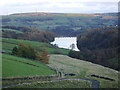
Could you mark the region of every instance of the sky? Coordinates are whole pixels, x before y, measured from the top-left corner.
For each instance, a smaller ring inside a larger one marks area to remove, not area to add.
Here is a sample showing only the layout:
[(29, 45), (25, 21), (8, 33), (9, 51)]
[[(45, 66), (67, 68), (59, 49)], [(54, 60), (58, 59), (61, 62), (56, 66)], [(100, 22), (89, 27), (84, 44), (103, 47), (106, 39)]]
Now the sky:
[(1, 0), (0, 5), (0, 15), (6, 15), (16, 13), (21, 13), (38, 12), (42, 12), (59, 13), (103, 13), (114, 12), (118, 12), (118, 4), (119, 0)]

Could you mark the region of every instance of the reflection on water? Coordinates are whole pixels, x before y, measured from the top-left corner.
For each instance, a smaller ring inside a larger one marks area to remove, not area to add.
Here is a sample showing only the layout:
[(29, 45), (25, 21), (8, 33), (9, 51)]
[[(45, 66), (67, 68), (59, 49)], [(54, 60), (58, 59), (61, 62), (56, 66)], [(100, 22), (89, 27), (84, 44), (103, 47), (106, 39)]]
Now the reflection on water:
[(55, 44), (59, 45), (57, 46), (61, 48), (72, 49), (73, 46), (73, 50), (78, 51), (79, 51), (76, 44), (77, 44), (77, 37), (55, 37), (55, 41), (50, 43), (54, 45)]

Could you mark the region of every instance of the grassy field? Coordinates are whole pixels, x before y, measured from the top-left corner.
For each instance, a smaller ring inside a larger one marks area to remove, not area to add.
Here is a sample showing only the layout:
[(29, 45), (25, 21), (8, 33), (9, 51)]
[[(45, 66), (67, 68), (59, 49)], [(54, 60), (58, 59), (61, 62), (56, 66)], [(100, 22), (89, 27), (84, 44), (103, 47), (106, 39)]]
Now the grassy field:
[[(100, 65), (95, 64), (88, 62), (80, 60), (74, 59), (64, 55), (51, 55), (50, 59), (49, 66), (57, 69), (58, 70), (63, 72), (64, 73), (73, 73), (77, 75), (72, 77), (75, 78), (87, 78), (97, 80), (100, 82), (100, 87), (103, 88), (117, 88), (118, 86), (118, 80), (119, 82), (118, 75), (119, 73), (116, 71), (112, 69), (107, 68)], [(117, 80), (115, 81), (111, 81), (103, 79), (101, 79), (94, 77), (89, 76), (93, 74), (98, 75), (105, 77), (111, 78)]]
[(86, 81), (80, 81), (70, 80), (67, 80), (63, 81), (53, 82), (41, 83), (27, 84), (26, 85), (18, 86), (10, 87), (13, 88), (90, 88), (91, 87), (91, 83)]
[[(14, 77), (29, 76), (39, 76), (43, 75), (47, 76), (48, 75), (52, 75), (56, 74), (55, 72), (51, 70), (44, 64), (36, 61), (31, 61), (33, 60), (18, 57), (10, 55), (3, 54), (2, 57), (2, 75), (3, 79), (5, 77)], [(33, 64), (31, 65), (29, 65), (25, 63)], [(34, 65), (36, 66), (33, 66)]]
[(38, 51), (42, 48), (45, 48), (50, 54), (59, 53), (67, 55), (69, 52), (69, 50), (60, 48), (56, 48), (51, 45), (47, 43), (38, 42), (25, 40), (21, 40), (6, 38), (2, 38), (2, 47), (3, 45), (2, 49), (7, 52), (11, 53), (13, 48), (14, 47), (21, 43), (23, 43), (28, 44), (32, 46)]

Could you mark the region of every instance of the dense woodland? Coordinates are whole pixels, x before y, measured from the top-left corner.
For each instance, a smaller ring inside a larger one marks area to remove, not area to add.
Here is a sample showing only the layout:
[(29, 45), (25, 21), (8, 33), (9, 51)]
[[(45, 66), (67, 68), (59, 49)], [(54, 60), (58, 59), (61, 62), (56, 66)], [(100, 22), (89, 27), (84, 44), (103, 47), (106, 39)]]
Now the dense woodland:
[(2, 26), (2, 37), (7, 38), (21, 39), (26, 40), (36, 41), (43, 42), (48, 42), (48, 43), (52, 41), (54, 41), (54, 34), (50, 32), (36, 29), (34, 28), (26, 27), (22, 27), (8, 26)]
[(99, 64), (112, 68), (118, 70), (120, 70), (119, 64), (118, 62), (119, 58), (117, 57), (120, 57), (120, 42), (119, 44), (120, 40), (118, 38), (118, 34), (119, 32), (117, 27), (101, 27), (103, 28), (93, 29), (95, 30), (90, 30), (79, 35), (78, 34), (77, 41), (77, 45), (79, 50), (81, 50), (80, 52), (72, 51), (69, 53), (69, 56), (80, 59), (84, 59), (84, 60)]

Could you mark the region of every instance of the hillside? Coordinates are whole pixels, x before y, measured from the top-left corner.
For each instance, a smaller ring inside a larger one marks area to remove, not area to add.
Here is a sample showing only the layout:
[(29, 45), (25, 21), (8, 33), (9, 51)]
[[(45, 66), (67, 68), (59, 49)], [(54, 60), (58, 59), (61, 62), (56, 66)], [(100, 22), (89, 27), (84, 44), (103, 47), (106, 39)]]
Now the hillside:
[(3, 25), (12, 26), (16, 26), (29, 27), (36, 28), (42, 30), (50, 31), (54, 32), (57, 36), (75, 36), (79, 33), (85, 31), (87, 29), (94, 28), (98, 28), (102, 26), (116, 26), (118, 23), (118, 17), (117, 19), (118, 14), (116, 13), (112, 13), (90, 14), (72, 14), (56, 13), (21, 13), (19, 14), (15, 14), (4, 16), (2, 16), (2, 23)]
[(3, 78), (8, 77), (19, 77), (34, 76), (42, 76), (53, 75), (57, 73), (53, 71), (44, 64), (39, 62), (28, 59), (18, 57), (10, 55), (2, 54), (2, 66), (3, 64), (2, 71), (2, 76)]
[(33, 41), (23, 40), (14, 39), (6, 38), (2, 38), (2, 42), (1, 40), (2, 44), (2, 50), (8, 53), (12, 53), (12, 51), (13, 47), (17, 46), (19, 44), (24, 43), (30, 45), (34, 47), (36, 51), (40, 51), (42, 48), (46, 49), (49, 53), (50, 54), (63, 54), (68, 55), (69, 51), (69, 50), (61, 48), (58, 48), (50, 44), (46, 43)]
[[(104, 67), (100, 65), (94, 64), (90, 62), (85, 61), (72, 58), (69, 57), (64, 55), (51, 55), (50, 60), (50, 62), (49, 66), (53, 68), (55, 68), (60, 71), (64, 73), (65, 74), (70, 73), (77, 74), (71, 78), (85, 78), (89, 79), (98, 80), (100, 83), (100, 88), (117, 88), (118, 86), (118, 71), (108, 68)], [(90, 76), (92, 75), (99, 75), (104, 77), (108, 77), (114, 79), (115, 79), (115, 81), (111, 81), (103, 79), (102, 79), (95, 77)], [(66, 77), (71, 77), (69, 76), (68, 76)]]
[(53, 41), (54, 41), (54, 34), (50, 32), (36, 29), (36, 28), (27, 27), (23, 27), (11, 26), (2, 26), (2, 37), (7, 38), (11, 38), (18, 39), (27, 40), (34, 41), (45, 42), (49, 43)]
[[(56, 52), (53, 50), (60, 51), (62, 52), (60, 53), (67, 54), (68, 52), (68, 50), (57, 48), (52, 48), (54, 47), (47, 43), (35, 42), (36, 41), (19, 40), (13, 39), (3, 38), (3, 49), (7, 54), (3, 54), (2, 60), (3, 64), (3, 77), (15, 77), (34, 76), (41, 76), (56, 75), (56, 72), (53, 71), (44, 64), (40, 62), (27, 59), (10, 55), (7, 55), (10, 54), (13, 47), (18, 45), (20, 43), (24, 43), (32, 45), (37, 50), (39, 50), (40, 47), (46, 48), (46, 50), (48, 50), (50, 54), (49, 64), (47, 64), (47, 65), (55, 70), (56, 70), (63, 73), (64, 76), (60, 78), (64, 80), (62, 80), (55, 81), (54, 77), (51, 81), (46, 81), (46, 83), (44, 83), (45, 81), (38, 80), (34, 79), (30, 80), (19, 80), (21, 81), (16, 80), (11, 82), (12, 81), (4, 81), (3, 84), (5, 86), (7, 85), (12, 88), (42, 88), (40, 87), (47, 88), (59, 88), (57, 87), (64, 88), (86, 88), (84, 87), (89, 88), (91, 87), (91, 82), (85, 80), (83, 79), (98, 80), (96, 81), (100, 82), (100, 88), (118, 88), (118, 71), (95, 64), (85, 61), (72, 58), (69, 57), (64, 55), (51, 55), (51, 54)], [(109, 78), (114, 80), (116, 81), (112, 81), (95, 77), (90, 76), (93, 75), (100, 75), (100, 76)], [(20, 86), (9, 86), (9, 85), (21, 83), (21, 84), (26, 82), (28, 83), (32, 83), (28, 85), (24, 84)], [(66, 76), (64, 75), (70, 73), (75, 74), (75, 76)], [(63, 79), (66, 78), (73, 78), (73, 80), (65, 80)], [(74, 80), (74, 78), (79, 78), (84, 80)], [(67, 83), (69, 84), (66, 84)]]
[[(56, 80), (55, 78), (51, 78), (51, 81), (45, 78), (43, 77), (47, 76), (47, 77), (53, 75), (51, 76), (55, 76), (57, 73), (50, 68), (44, 64), (38, 61), (24, 58), (19, 57), (11, 55), (12, 49), (13, 47), (18, 45), (19, 43), (23, 43), (28, 44), (32, 46), (38, 50), (38, 52), (40, 47), (47, 49), (49, 52), (50, 53), (54, 53), (58, 52), (62, 54), (67, 54), (69, 50), (68, 50), (57, 48), (47, 43), (37, 42), (33, 41), (21, 40), (6, 38), (2, 38), (3, 49), (2, 49), (5, 54), (2, 54), (2, 64), (3, 66), (2, 71), (3, 69), (2, 77), (5, 78), (9, 78), (13, 80), (3, 80), (2, 85), (3, 83), (3, 87), (10, 88), (8, 87), (15, 88), (59, 88), (57, 87), (64, 88), (85, 88), (83, 87), (90, 88), (91, 86), (91, 82), (86, 81), (82, 80), (77, 81), (75, 80), (71, 81), (73, 80), (54, 81)], [(30, 77), (35, 77), (37, 76), (42, 77), (41, 79), (30, 79)], [(14, 80), (15, 77), (19, 80)], [(25, 77), (28, 79), (23, 79)], [(19, 79), (17, 78), (21, 78), (21, 79)], [(46, 80), (44, 81), (44, 78)], [(46, 82), (47, 83), (43, 83), (45, 82)], [(26, 84), (27, 82), (27, 86)], [(49, 81), (46, 81), (47, 80)], [(32, 84), (29, 84), (30, 83)], [(66, 84), (67, 83), (69, 84)], [(19, 86), (16, 86), (17, 85)]]

